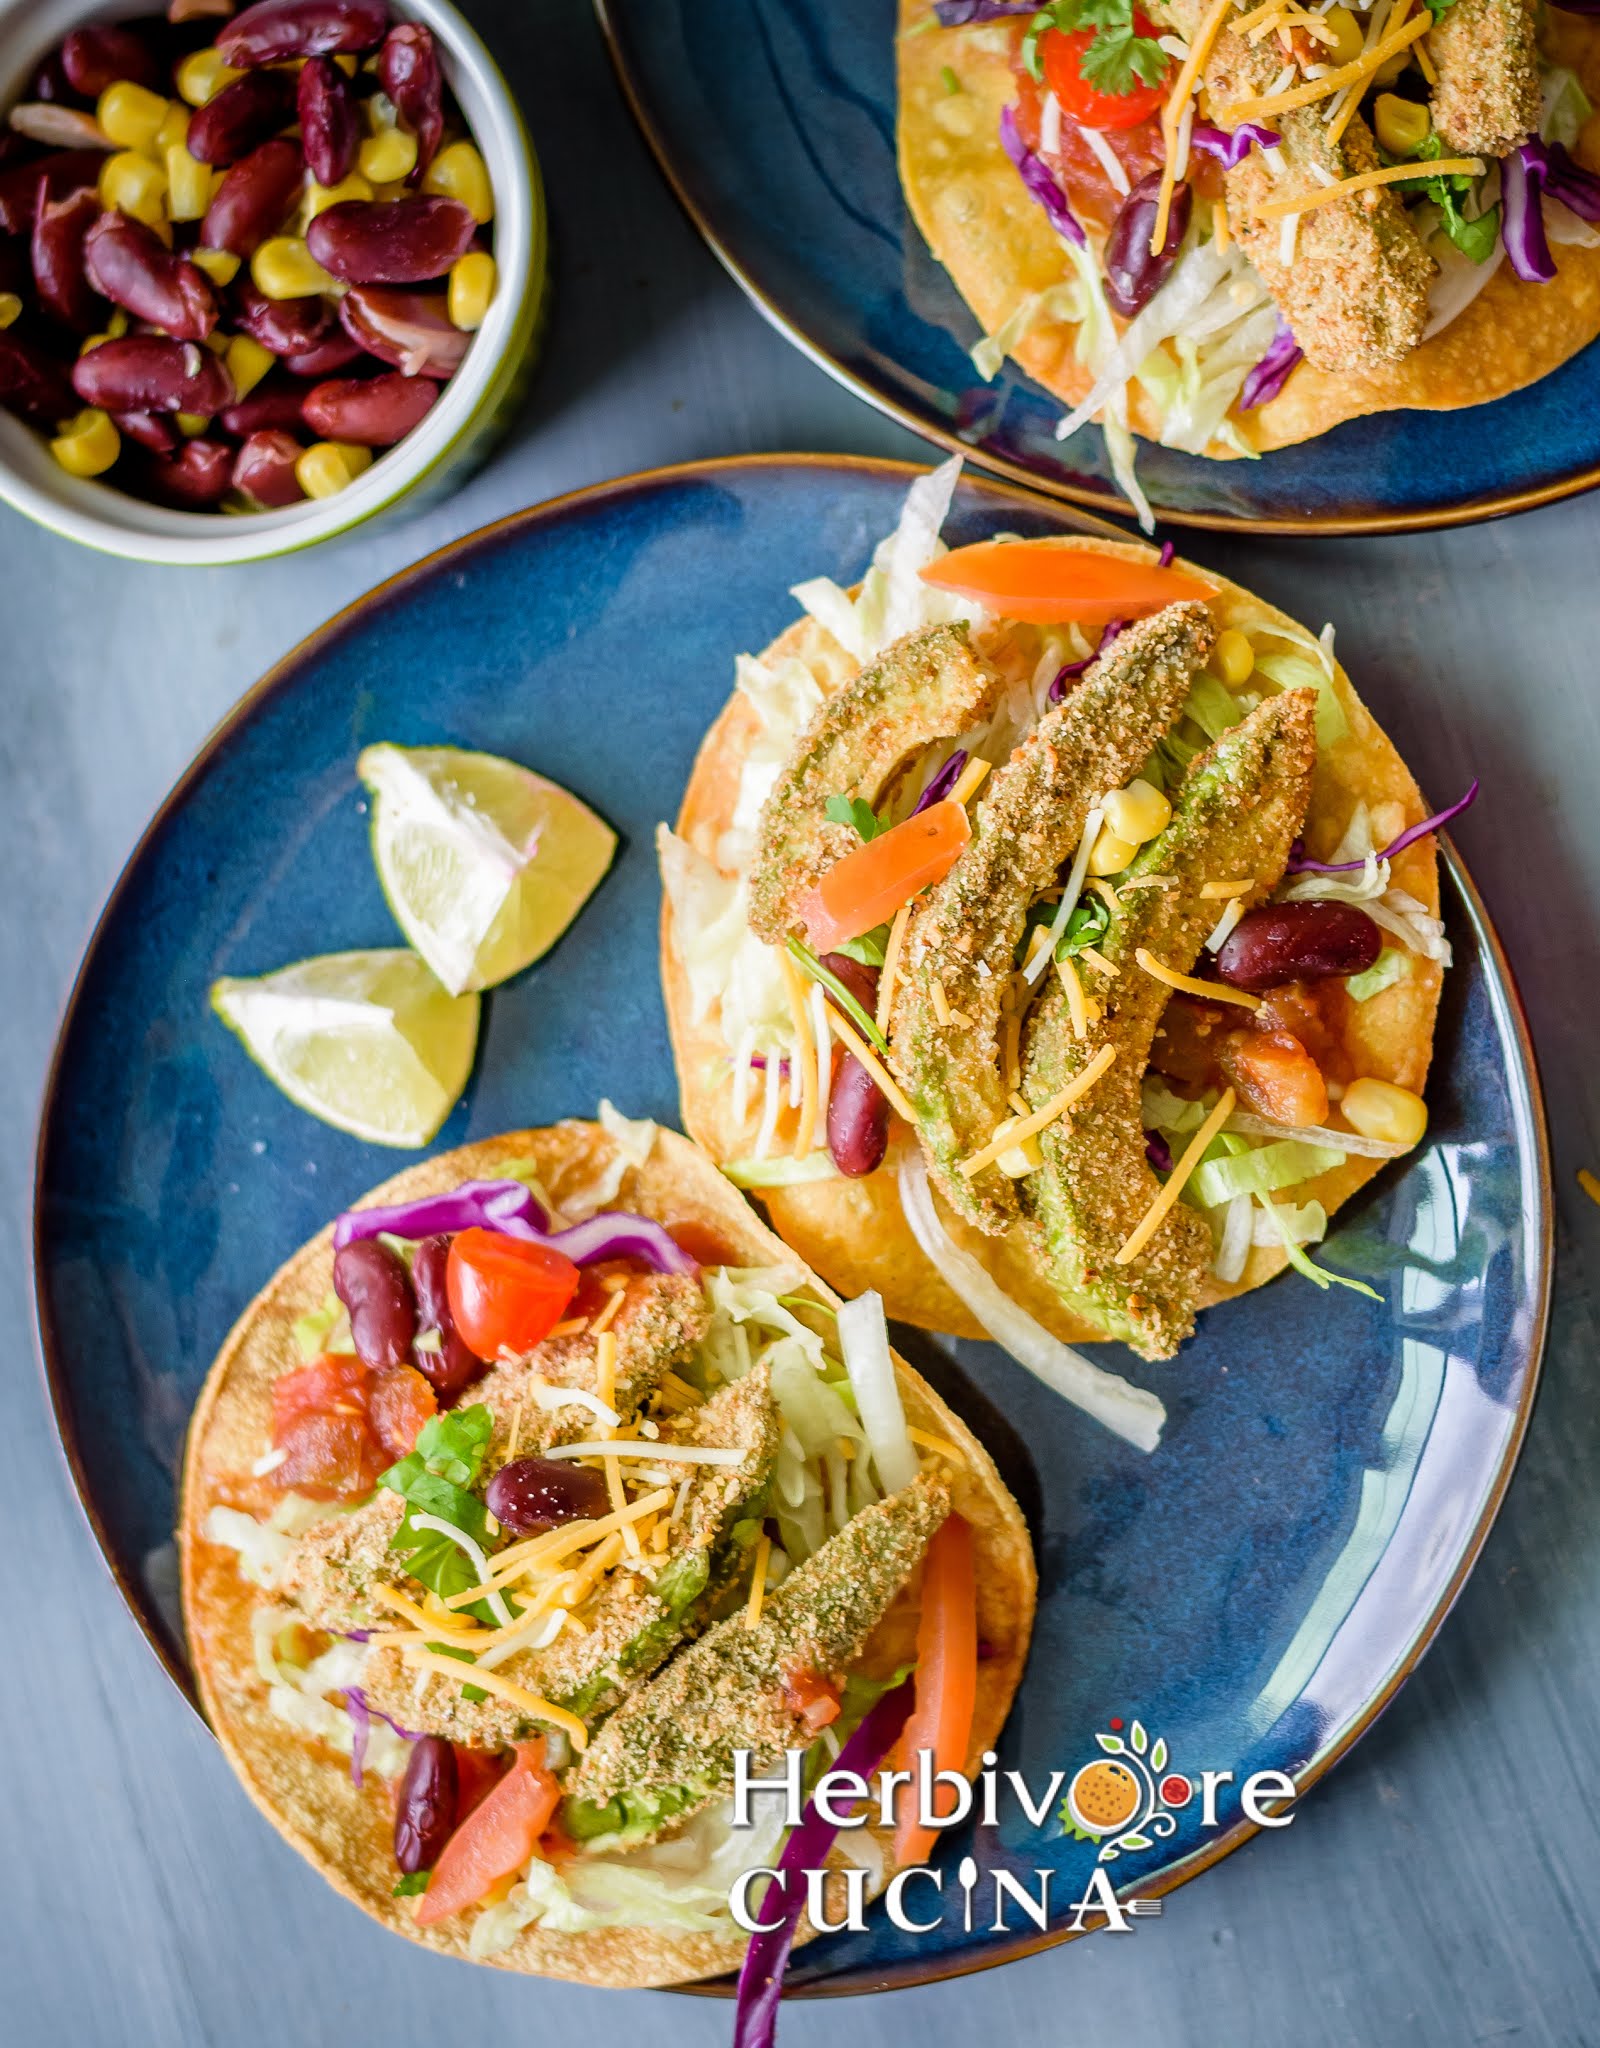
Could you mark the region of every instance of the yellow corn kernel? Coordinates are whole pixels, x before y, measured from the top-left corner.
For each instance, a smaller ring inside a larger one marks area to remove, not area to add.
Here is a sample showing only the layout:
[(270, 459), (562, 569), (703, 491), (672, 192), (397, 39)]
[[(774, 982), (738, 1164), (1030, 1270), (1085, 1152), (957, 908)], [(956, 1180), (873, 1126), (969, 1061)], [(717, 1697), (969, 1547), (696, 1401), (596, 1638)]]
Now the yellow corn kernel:
[(15, 322), (22, 310), (22, 301), (17, 294), (10, 292), (0, 292), (0, 330), (7, 328)]
[(181, 142), (168, 147), (164, 154), (168, 190), (167, 215), (174, 221), (191, 221), (203, 218), (220, 181), (220, 174), (191, 156), (186, 146)]
[(203, 338), (202, 345), (215, 355), (225, 357), (227, 352), (229, 336), (219, 328), (213, 328), (212, 332)]
[(374, 196), (371, 184), (363, 176), (352, 174), (333, 186), (323, 186), (313, 182), (308, 183), (305, 199), (305, 217), (308, 222), (332, 206), (349, 201), (370, 202)]
[(211, 45), (193, 52), (182, 60), (176, 73), (176, 84), (181, 97), (192, 107), (204, 106), (227, 85), (244, 75), (242, 71), (226, 65), (219, 49)]
[(1410, 1147), (1419, 1143), (1427, 1128), (1428, 1114), (1425, 1102), (1414, 1092), (1374, 1077), (1362, 1077), (1348, 1084), (1339, 1103), (1340, 1110), (1353, 1129), (1367, 1138)]
[(358, 149), (358, 168), (362, 176), (374, 184), (394, 183), (406, 178), (414, 167), (417, 159), (417, 144), (415, 138), (399, 128), (386, 128), (363, 140)]
[(189, 111), (180, 101), (169, 101), (167, 112), (154, 138), (154, 146), (156, 153), (164, 154), (167, 149), (186, 143), (190, 117)]
[(1365, 40), (1363, 27), (1351, 10), (1342, 4), (1335, 4), (1320, 18), (1333, 37), (1331, 44), (1323, 43), (1318, 53), (1321, 61), (1340, 66), (1356, 61), (1362, 54)]
[(471, 250), (456, 260), (449, 274), (447, 305), (449, 319), (457, 329), (474, 332), (481, 326), (494, 296), (497, 284), (497, 268), (493, 256), (484, 251)]
[(170, 103), (162, 96), (130, 80), (117, 80), (103, 91), (97, 104), (96, 119), (103, 132), (119, 149), (148, 151), (155, 147), (158, 134), (168, 115)]
[(1216, 673), (1229, 688), (1240, 688), (1248, 679), (1255, 669), (1255, 651), (1247, 634), (1237, 628), (1227, 628), (1219, 635), (1213, 651), (1212, 665)]
[(241, 268), (241, 259), (231, 251), (213, 249), (201, 246), (190, 251), (191, 259), (202, 272), (216, 284), (225, 285), (231, 282)]
[(296, 462), (296, 477), (306, 495), (311, 498), (327, 498), (347, 487), (372, 461), (372, 450), (354, 444), (335, 442), (319, 442), (305, 449)]
[(268, 299), (279, 300), (310, 296), (334, 290), (336, 282), (316, 263), (303, 239), (291, 236), (277, 236), (264, 241), (251, 258), (251, 277), (258, 290)]
[(1428, 109), (1422, 104), (1388, 93), (1378, 95), (1374, 111), (1374, 126), (1380, 144), (1392, 156), (1399, 158), (1411, 157), (1426, 142), (1431, 126)]
[(1165, 795), (1145, 780), (1140, 778), (1107, 796), (1103, 808), (1105, 829), (1119, 838), (1136, 846), (1144, 844), (1166, 828), (1172, 814), (1172, 807)]
[(334, 55), (334, 63), (346, 76), (354, 77), (359, 69), (359, 58), (355, 53), (341, 52)]
[(487, 224), (494, 216), (494, 199), (488, 171), (481, 153), (471, 142), (461, 141), (450, 145), (438, 153), (423, 176), (421, 189), (428, 194), (455, 198), (465, 204), (478, 224)]
[(205, 433), (211, 423), (211, 416), (179, 411), (174, 416), (179, 431), (187, 438), (193, 438)]
[(227, 344), (225, 360), (238, 397), (243, 398), (260, 383), (277, 361), (272, 353), (250, 336), (241, 334), (233, 337)]
[(91, 407), (73, 417), (50, 443), (51, 451), (57, 462), (72, 475), (82, 478), (99, 476), (112, 467), (120, 454), (121, 442), (116, 427), (106, 412)]
[(130, 316), (126, 308), (116, 307), (112, 311), (107, 322), (106, 331), (109, 338), (120, 338), (128, 332), (131, 322)]
[[(1037, 1135), (1030, 1135), (1018, 1144), (1010, 1146), (998, 1155), (995, 1162), (1001, 1172), (1011, 1179), (1019, 1179), (1042, 1168), (1043, 1161)], [(1023, 1119), (1019, 1116), (1012, 1116), (999, 1123), (991, 1134), (993, 1139), (1004, 1139)]]
[(1098, 877), (1110, 876), (1121, 872), (1133, 858), (1138, 846), (1123, 838), (1107, 825), (1103, 825), (1097, 837), (1088, 862), (1088, 873)]
[(164, 167), (134, 150), (122, 150), (106, 159), (99, 174), (98, 192), (102, 205), (109, 210), (116, 210), (153, 227), (164, 223), (167, 177)]

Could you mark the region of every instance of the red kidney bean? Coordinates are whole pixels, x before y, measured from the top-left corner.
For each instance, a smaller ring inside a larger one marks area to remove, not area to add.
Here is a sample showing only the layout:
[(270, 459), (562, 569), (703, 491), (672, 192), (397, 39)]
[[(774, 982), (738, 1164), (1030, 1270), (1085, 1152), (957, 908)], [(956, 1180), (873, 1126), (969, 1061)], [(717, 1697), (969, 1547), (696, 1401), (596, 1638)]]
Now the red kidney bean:
[(169, 460), (152, 462), (143, 473), (152, 494), (182, 509), (210, 510), (220, 502), (230, 486), (235, 452), (227, 442), (203, 435), (185, 441), (177, 455)]
[(217, 43), (228, 65), (245, 69), (296, 57), (371, 50), (381, 41), (391, 21), (386, 0), (259, 0), (218, 33)]
[(145, 412), (121, 412), (111, 415), (122, 436), (158, 455), (170, 455), (177, 447), (180, 437), (168, 416)]
[(224, 431), (243, 440), (259, 432), (275, 431), (292, 432), (303, 424), (303, 388), (270, 374), (263, 384), (217, 414), (217, 422)]
[(190, 116), (186, 146), (193, 157), (211, 166), (230, 165), (247, 155), (295, 118), (295, 79), (285, 71), (251, 71), (228, 85)]
[(471, 244), (475, 226), (471, 213), (460, 201), (442, 197), (425, 196), (373, 202), (347, 201), (326, 209), (309, 224), (306, 239), (313, 257), (334, 277), (351, 284), (418, 284), (442, 277)]
[(73, 150), (6, 165), (0, 171), (0, 232), (23, 235), (31, 231), (40, 185), (48, 177), (53, 194), (59, 198), (75, 187), (95, 187), (105, 159), (104, 150)]
[(234, 400), (234, 386), (224, 362), (199, 344), (150, 335), (131, 335), (103, 342), (78, 359), (72, 370), (72, 384), (83, 403), (115, 412), (184, 412), (213, 416)]
[(416, 1327), (416, 1302), (404, 1263), (376, 1237), (354, 1240), (336, 1253), (333, 1265), (333, 1289), (348, 1311), (355, 1351), (370, 1369), (411, 1363)]
[(355, 164), (361, 124), (351, 80), (325, 55), (308, 59), (299, 75), (297, 94), (298, 116), (305, 159), (314, 179), (323, 186), (333, 186), (347, 176)]
[(566, 1462), (525, 1456), (500, 1467), (490, 1480), (485, 1493), (485, 1504), (505, 1528), (518, 1535), (537, 1533), (573, 1520), (601, 1518), (609, 1512), (609, 1498), (603, 1476), (598, 1471)]
[(265, 509), (279, 508), (300, 501), (305, 496), (296, 474), (296, 464), (303, 446), (289, 431), (265, 429), (248, 434), (236, 455), (232, 473), (232, 485)]
[(438, 1349), (423, 1349), (420, 1342), (414, 1347), (413, 1364), (432, 1385), (441, 1405), (449, 1406), (487, 1368), (458, 1333), (448, 1301), (447, 1276), (450, 1234), (441, 1233), (420, 1241), (413, 1256), (412, 1279), (417, 1299), (420, 1332), (437, 1332)]
[(59, 51), (53, 51), (42, 62), (31, 81), (25, 98), (38, 102), (61, 103), (75, 97), (62, 65)]
[(378, 76), (381, 87), (394, 106), (400, 125), (415, 137), (418, 145), (417, 162), (407, 181), (415, 185), (422, 178), (438, 149), (443, 133), (443, 81), (434, 39), (426, 25), (404, 22), (391, 29), (378, 56)]
[(828, 1101), (827, 1134), (829, 1151), (840, 1172), (850, 1177), (865, 1177), (882, 1163), (887, 1148), (889, 1105), (877, 1083), (853, 1053), (846, 1050), (835, 1071)]
[(297, 377), (316, 380), (327, 378), (361, 361), (364, 352), (347, 334), (337, 330), (311, 348), (284, 356), (282, 360), (285, 370)]
[(203, 219), (200, 234), (201, 245), (249, 258), (263, 240), (277, 232), (299, 197), (304, 167), (301, 147), (290, 138), (273, 137), (240, 159), (225, 172)]
[(879, 975), (878, 970), (845, 954), (830, 953), (823, 956), (822, 963), (849, 992), (868, 1015), (873, 1016), (876, 1005)]
[(462, 360), (472, 337), (449, 322), (445, 295), (410, 292), (389, 287), (352, 287), (339, 302), (339, 317), (346, 331), (373, 355), (410, 375), (424, 374), (436, 380), (448, 380)]
[(1376, 922), (1356, 905), (1327, 901), (1309, 901), (1267, 905), (1244, 914), (1217, 954), (1216, 967), (1221, 980), (1255, 993), (1274, 988), (1292, 980), (1325, 978), (1362, 972), (1374, 963), (1382, 947), (1382, 934)]
[(234, 285), (234, 304), (241, 329), (275, 355), (285, 357), (301, 354), (320, 343), (336, 330), (336, 316), (323, 297), (315, 296), (281, 300), (268, 300), (247, 276), (241, 276)]
[(156, 92), (166, 88), (154, 52), (142, 36), (127, 28), (111, 23), (96, 23), (70, 32), (61, 43), (59, 54), (62, 71), (74, 90), (89, 100), (97, 100), (107, 87), (120, 80), (130, 80)]
[(1189, 221), (1192, 195), (1187, 183), (1179, 183), (1173, 191), (1166, 238), (1160, 252), (1152, 254), (1151, 245), (1158, 210), (1162, 173), (1154, 170), (1135, 184), (1116, 215), (1109, 235), (1104, 260), (1106, 297), (1118, 313), (1130, 318), (1137, 314), (1165, 281), (1175, 262)]
[(100, 127), (92, 112), (60, 104), (36, 101), (22, 103), (12, 108), (8, 119), (9, 131), (28, 140), (53, 149), (74, 150), (84, 148), (110, 152), (115, 146)]
[(368, 379), (346, 378), (318, 384), (308, 395), (303, 412), (308, 426), (321, 437), (377, 448), (392, 446), (412, 431), (426, 415), (437, 398), (439, 387), (424, 377), (411, 378), (393, 371)]
[(43, 426), (54, 426), (77, 410), (78, 402), (66, 369), (35, 344), (10, 329), (0, 330), (0, 406), (23, 418)]
[(76, 334), (89, 334), (100, 320), (100, 303), (86, 271), (86, 239), (102, 214), (97, 194), (92, 188), (78, 187), (59, 197), (54, 195), (48, 178), (40, 186), (31, 243), (31, 261), (34, 285), (42, 307)]
[(414, 1744), (397, 1796), (393, 1837), (395, 1860), (403, 1875), (432, 1869), (456, 1825), (459, 1802), (459, 1771), (454, 1747), (445, 1738), (426, 1734)]
[(210, 334), (217, 321), (217, 302), (210, 283), (188, 257), (168, 249), (151, 228), (120, 213), (106, 211), (94, 222), (83, 244), (83, 257), (90, 281), (99, 293), (178, 340), (200, 341)]

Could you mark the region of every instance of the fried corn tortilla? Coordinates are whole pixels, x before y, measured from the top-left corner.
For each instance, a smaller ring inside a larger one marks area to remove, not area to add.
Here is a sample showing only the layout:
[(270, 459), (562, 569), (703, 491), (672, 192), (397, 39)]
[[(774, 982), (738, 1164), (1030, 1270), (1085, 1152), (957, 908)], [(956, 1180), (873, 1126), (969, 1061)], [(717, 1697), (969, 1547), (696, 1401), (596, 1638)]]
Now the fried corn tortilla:
[[(1060, 238), (1027, 191), (999, 141), (999, 117), (1015, 94), (1007, 23), (933, 32), (928, 0), (900, 0), (898, 150), (902, 186), (917, 226), (988, 335), (994, 333), (1032, 295), (1063, 283), (1068, 275)], [(1315, 438), (1350, 418), (1400, 409), (1451, 411), (1501, 398), (1549, 374), (1600, 335), (1600, 248), (1564, 241), (1556, 248), (1557, 276), (1548, 284), (1524, 284), (1504, 261), (1475, 299), (1448, 325), (1401, 358), (1361, 374), (1328, 372), (1301, 362), (1277, 396), (1253, 411), (1229, 413), (1230, 422), (1257, 453)], [(1094, 374), (1076, 355), (1076, 326), (1048, 319), (1035, 324), (1014, 351), (1021, 368), (1070, 407), (1087, 396)], [(1549, 9), (1544, 15), (1540, 41), (1550, 61), (1575, 70), (1590, 100), (1600, 103), (1600, 37), (1587, 19)], [(1128, 386), (1129, 423), (1136, 434), (1159, 440), (1159, 417), (1145, 391)], [(1599, 113), (1587, 121), (1573, 154), (1587, 167), (1600, 168)], [(1240, 452), (1215, 438), (1205, 452), (1218, 460)], [(950, 92), (945, 69), (958, 73), (960, 91)]]
[[(891, 1317), (958, 1336), (981, 1337), (986, 1333), (924, 1255), (902, 1211), (897, 1179), (897, 1157), (912, 1134), (896, 1119), (884, 1165), (862, 1179), (835, 1177), (758, 1190), (779, 1235), (846, 1296), (876, 1287)], [(1336, 662), (1332, 686), (1348, 727), (1343, 737), (1318, 747), (1304, 840), (1313, 858), (1331, 859), (1358, 802), (1416, 824), (1429, 810), (1403, 761)], [(719, 1163), (747, 1158), (754, 1148), (760, 1103), (753, 1099), (738, 1122), (728, 1081), (731, 1053), (715, 1003), (697, 1019), (670, 901), (663, 908), (662, 951), (665, 998), (678, 1068), (684, 1128)], [(1433, 960), (1413, 955), (1408, 975), (1364, 1002), (1344, 1004), (1343, 1047), (1352, 1069), (1421, 1094), (1428, 1072), (1443, 972)], [(744, 762), (761, 740), (761, 722), (746, 695), (736, 693), (705, 737), (689, 780), (676, 826), (678, 836), (713, 862), (735, 817)], [(941, 1205), (941, 1222), (954, 1241), (980, 1261), (1004, 1291), (1067, 1343), (1104, 1340), (1106, 1331), (1067, 1310), (1042, 1275), (1040, 1258), (1024, 1224), (1000, 1236), (982, 1234)], [(794, 622), (759, 659), (769, 666), (791, 656), (805, 663), (826, 699), (851, 678), (860, 666), (815, 619)], [(1218, 630), (1276, 628), (1304, 638), (1304, 628), (1250, 593), (1180, 558), (1174, 566), (1217, 586), (1207, 606)], [(1382, 1168), (1383, 1160), (1350, 1155), (1337, 1167), (1295, 1185), (1294, 1200), (1321, 1202), (1329, 1216)], [(1393, 882), (1437, 917), (1440, 889), (1435, 840), (1429, 835), (1406, 848), (1392, 863)], [(1238, 1282), (1205, 1281), (1201, 1308), (1260, 1286), (1283, 1270), (1288, 1256), (1282, 1247), (1255, 1245)], [(1149, 563), (1154, 553), (1141, 544), (1062, 537), (1054, 545)]]
[[(269, 1478), (251, 1473), (271, 1435), (271, 1392), (274, 1379), (306, 1362), (294, 1336), (295, 1320), (321, 1307), (330, 1286), (332, 1224), (288, 1261), (244, 1312), (217, 1356), (190, 1424), (179, 1536), (185, 1620), (201, 1703), (249, 1797), (273, 1825), (343, 1895), (391, 1930), (441, 1953), (468, 1957), (471, 1911), (424, 1930), (412, 1920), (412, 1899), (395, 1897), (392, 1790), (369, 1770), (364, 1790), (353, 1785), (348, 1757), (273, 1715), (252, 1652), (251, 1614), (272, 1598), (242, 1576), (235, 1553), (202, 1534), (210, 1511), (220, 1504), (264, 1517), (279, 1498)], [(907, 1422), (954, 1446), (960, 1461), (948, 1469), (954, 1508), (971, 1526), (975, 1555), (980, 1661), (968, 1769), (995, 1743), (1017, 1688), (1029, 1640), (1036, 1593), (1035, 1561), (1022, 1515), (980, 1443), (910, 1367), (896, 1361)], [(557, 1934), (534, 1925), (489, 1961), (504, 1969), (617, 1987), (663, 1986), (723, 1973), (740, 1965), (745, 1943), (738, 1931), (674, 1933), (643, 1926)], [(729, 1183), (683, 1137), (657, 1130), (646, 1163), (628, 1169), (615, 1203), (716, 1240), (733, 1264), (763, 1266), (795, 1263)], [(508, 1160), (532, 1160), (556, 1205), (574, 1202), (607, 1171), (614, 1140), (598, 1125), (574, 1121), (479, 1142), (416, 1165), (371, 1192), (371, 1203), (407, 1201), (501, 1174)], [(893, 1602), (862, 1660), (873, 1671), (892, 1671), (911, 1654), (916, 1624), (915, 1579)], [(873, 1828), (888, 1879), (895, 1870), (891, 1834)]]

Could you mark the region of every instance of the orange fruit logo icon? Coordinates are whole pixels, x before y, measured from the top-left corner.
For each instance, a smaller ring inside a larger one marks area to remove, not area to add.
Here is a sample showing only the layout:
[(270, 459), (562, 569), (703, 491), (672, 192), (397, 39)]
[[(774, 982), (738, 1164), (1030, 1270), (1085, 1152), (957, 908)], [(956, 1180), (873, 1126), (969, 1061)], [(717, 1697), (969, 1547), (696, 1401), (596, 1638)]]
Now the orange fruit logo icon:
[(1068, 1788), (1067, 1803), (1074, 1818), (1086, 1832), (1097, 1835), (1115, 1832), (1132, 1822), (1143, 1804), (1143, 1788), (1132, 1768), (1104, 1756), (1080, 1768)]

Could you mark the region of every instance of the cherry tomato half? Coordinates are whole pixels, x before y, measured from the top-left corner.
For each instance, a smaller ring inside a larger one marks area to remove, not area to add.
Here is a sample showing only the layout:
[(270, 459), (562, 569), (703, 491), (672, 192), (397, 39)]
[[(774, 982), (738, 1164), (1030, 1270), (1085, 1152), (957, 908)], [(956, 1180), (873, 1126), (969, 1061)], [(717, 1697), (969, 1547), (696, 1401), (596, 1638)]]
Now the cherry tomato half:
[[(1066, 115), (1083, 126), (1099, 130), (1137, 128), (1160, 108), (1166, 96), (1168, 79), (1152, 87), (1135, 80), (1128, 92), (1117, 94), (1102, 92), (1083, 78), (1081, 61), (1099, 31), (1091, 28), (1076, 31), (1048, 30), (1038, 45), (1046, 83)], [(1157, 30), (1145, 16), (1136, 12), (1133, 18), (1134, 33), (1141, 38), (1156, 38)]]
[(503, 1352), (521, 1354), (535, 1347), (562, 1318), (579, 1284), (579, 1268), (558, 1251), (518, 1238), (475, 1227), (459, 1232), (452, 1241), (447, 1268), (447, 1297), (458, 1333), (477, 1356), (491, 1361)]

